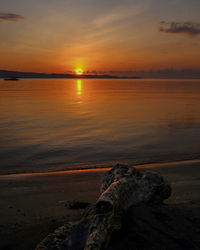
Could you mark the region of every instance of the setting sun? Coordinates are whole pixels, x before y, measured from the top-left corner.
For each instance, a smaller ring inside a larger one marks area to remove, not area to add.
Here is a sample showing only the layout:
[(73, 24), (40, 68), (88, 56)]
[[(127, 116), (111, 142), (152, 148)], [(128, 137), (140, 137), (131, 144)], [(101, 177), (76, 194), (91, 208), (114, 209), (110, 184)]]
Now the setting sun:
[(83, 70), (79, 68), (75, 70), (76, 74), (78, 75), (82, 75), (83, 74)]

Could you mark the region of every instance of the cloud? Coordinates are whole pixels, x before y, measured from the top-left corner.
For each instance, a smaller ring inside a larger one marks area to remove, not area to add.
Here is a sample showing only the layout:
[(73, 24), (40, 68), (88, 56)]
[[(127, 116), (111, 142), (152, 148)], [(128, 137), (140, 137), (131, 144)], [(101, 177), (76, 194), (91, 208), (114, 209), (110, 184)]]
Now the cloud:
[(0, 21), (18, 21), (22, 19), (24, 19), (24, 17), (20, 15), (11, 13), (0, 13)]
[(167, 22), (163, 21), (158, 24), (160, 24), (159, 31), (162, 32), (176, 34), (186, 34), (192, 36), (200, 35), (200, 23), (188, 22)]
[(95, 19), (93, 22), (94, 25), (99, 28), (112, 23), (116, 22), (121, 21), (130, 17), (131, 17), (135, 16), (139, 14), (143, 11), (145, 7), (144, 4), (136, 4), (134, 5), (124, 6), (120, 6), (116, 8), (115, 8), (108, 13), (100, 17)]

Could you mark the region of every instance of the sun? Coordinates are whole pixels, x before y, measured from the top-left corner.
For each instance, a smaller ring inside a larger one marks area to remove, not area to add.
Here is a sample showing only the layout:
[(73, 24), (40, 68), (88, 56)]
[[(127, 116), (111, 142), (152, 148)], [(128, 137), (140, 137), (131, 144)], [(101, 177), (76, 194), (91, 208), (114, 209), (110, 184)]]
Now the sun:
[(75, 71), (77, 75), (82, 75), (83, 73), (83, 69), (79, 68), (78, 67)]

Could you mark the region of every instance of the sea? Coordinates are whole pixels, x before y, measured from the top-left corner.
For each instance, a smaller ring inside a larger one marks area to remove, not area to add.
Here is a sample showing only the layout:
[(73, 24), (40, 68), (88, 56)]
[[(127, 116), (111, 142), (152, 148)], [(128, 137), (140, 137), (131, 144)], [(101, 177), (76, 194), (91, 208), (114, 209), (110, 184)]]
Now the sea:
[(6, 174), (84, 169), (108, 167), (120, 163), (135, 165), (191, 160), (200, 159), (200, 80), (179, 79), (70, 79), (21, 79), (17, 81), (8, 81), (0, 80), (0, 174)]

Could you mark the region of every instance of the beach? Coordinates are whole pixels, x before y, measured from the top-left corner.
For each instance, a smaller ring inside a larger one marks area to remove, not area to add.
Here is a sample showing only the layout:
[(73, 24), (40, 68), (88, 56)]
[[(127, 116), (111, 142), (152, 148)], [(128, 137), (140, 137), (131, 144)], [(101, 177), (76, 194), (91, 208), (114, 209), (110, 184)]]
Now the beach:
[[(32, 250), (46, 236), (60, 226), (69, 221), (75, 221), (80, 219), (84, 211), (83, 209), (75, 209), (77, 210), (68, 209), (65, 205), (67, 201), (77, 201), (93, 203), (98, 199), (103, 174), (109, 169), (92, 169), (88, 170), (81, 170), (41, 173), (35, 173), (8, 175), (4, 175), (0, 176), (0, 186), (1, 190), (0, 199), (0, 249), (15, 250)], [(171, 183), (172, 189), (172, 196), (164, 202), (166, 204), (178, 207), (181, 209), (186, 209), (191, 215), (191, 219), (200, 220), (200, 161), (186, 161), (184, 162), (177, 162), (158, 164), (149, 164), (137, 166), (137, 169), (154, 171), (160, 174)], [(189, 230), (187, 227), (185, 230)]]

